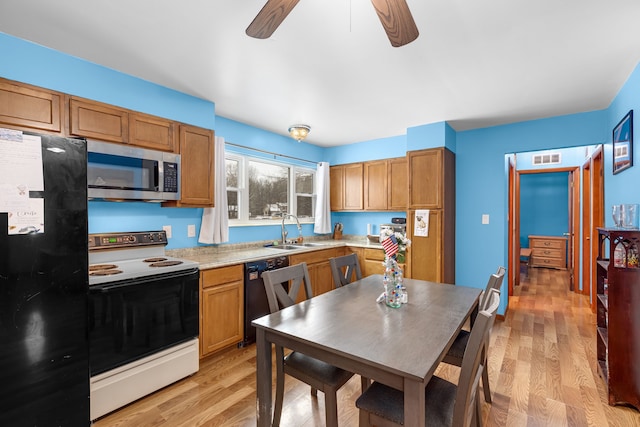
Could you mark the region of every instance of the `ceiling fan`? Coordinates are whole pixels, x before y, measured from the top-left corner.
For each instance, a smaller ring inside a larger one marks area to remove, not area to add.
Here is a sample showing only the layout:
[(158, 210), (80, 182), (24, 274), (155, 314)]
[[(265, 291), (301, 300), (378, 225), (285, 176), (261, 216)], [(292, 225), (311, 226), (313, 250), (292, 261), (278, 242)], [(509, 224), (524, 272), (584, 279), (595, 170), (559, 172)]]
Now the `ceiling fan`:
[[(395, 47), (399, 47), (409, 43), (416, 39), (419, 34), (417, 27), (405, 0), (371, 0), (374, 7), (391, 43)], [(269, 38), (300, 0), (268, 0), (267, 2), (247, 28), (246, 33), (248, 36), (261, 39)]]

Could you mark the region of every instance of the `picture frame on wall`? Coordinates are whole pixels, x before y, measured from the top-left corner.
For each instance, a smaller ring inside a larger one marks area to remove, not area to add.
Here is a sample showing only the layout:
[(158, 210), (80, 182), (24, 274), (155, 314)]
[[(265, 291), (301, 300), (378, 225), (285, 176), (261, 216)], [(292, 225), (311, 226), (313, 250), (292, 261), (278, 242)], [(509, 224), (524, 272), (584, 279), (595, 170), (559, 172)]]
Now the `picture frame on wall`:
[(613, 129), (612, 142), (613, 140), (613, 174), (616, 174), (631, 167), (633, 164), (633, 110), (630, 110)]

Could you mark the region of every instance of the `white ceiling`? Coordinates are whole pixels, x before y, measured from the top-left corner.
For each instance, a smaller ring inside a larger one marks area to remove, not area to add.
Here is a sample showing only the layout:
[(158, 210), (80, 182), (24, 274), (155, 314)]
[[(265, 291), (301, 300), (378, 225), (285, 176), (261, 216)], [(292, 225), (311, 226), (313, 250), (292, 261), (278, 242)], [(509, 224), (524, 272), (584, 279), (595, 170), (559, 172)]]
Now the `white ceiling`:
[(302, 122), (313, 127), (307, 141), (324, 147), (405, 134), (408, 127), (443, 121), (449, 122), (457, 131), (606, 108), (640, 60), (640, 0), (407, 0), (421, 35), (415, 41), (401, 48), (392, 48), (369, 0), (301, 0), (269, 40), (256, 40), (243, 33), (266, 0), (0, 0), (0, 31), (166, 86), (215, 102), (216, 114), (284, 135), (289, 125)]

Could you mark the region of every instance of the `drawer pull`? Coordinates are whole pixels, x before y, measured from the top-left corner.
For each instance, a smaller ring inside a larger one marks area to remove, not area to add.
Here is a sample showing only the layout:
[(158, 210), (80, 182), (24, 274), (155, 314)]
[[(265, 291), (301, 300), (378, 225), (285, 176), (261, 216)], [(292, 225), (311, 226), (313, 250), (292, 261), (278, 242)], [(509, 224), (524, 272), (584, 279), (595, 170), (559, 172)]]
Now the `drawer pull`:
[(548, 255), (548, 254), (552, 253), (551, 252), (547, 250), (543, 252), (545, 253), (544, 254)]
[(551, 242), (544, 242), (545, 247), (546, 246), (550, 246)]

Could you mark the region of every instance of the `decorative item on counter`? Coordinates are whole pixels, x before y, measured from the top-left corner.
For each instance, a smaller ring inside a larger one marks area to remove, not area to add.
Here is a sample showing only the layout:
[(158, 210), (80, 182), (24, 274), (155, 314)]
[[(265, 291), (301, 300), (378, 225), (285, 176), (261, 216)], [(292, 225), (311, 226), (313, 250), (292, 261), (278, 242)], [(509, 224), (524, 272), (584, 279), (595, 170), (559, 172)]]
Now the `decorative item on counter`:
[[(399, 263), (404, 263), (406, 255), (406, 250), (411, 244), (411, 240), (406, 237), (403, 233), (398, 232), (394, 232), (390, 230), (382, 230), (380, 234), (380, 241), (384, 247), (386, 256), (394, 256)], [(397, 249), (394, 254), (390, 255), (385, 247), (385, 242), (392, 237), (394, 238), (386, 245), (396, 245)]]

